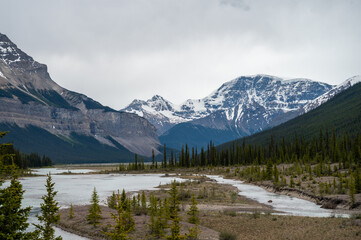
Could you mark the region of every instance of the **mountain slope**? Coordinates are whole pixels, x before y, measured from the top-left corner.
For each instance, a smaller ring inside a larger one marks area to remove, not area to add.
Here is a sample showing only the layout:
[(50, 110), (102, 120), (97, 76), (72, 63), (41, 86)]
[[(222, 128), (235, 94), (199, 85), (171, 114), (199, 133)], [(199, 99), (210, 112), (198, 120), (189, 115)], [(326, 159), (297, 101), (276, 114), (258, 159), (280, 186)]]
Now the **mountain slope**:
[[(358, 83), (353, 86), (341, 92), (322, 105), (304, 114), (285, 123), (273, 128), (246, 138), (246, 142), (251, 143), (264, 144), (268, 143), (272, 135), (277, 142), (283, 137), (287, 140), (291, 140), (296, 134), (303, 137), (308, 140), (318, 136), (321, 127), (325, 131), (326, 126), (330, 132), (334, 129), (337, 135), (342, 135), (344, 131), (353, 136), (361, 133), (361, 83)], [(219, 148), (224, 148), (237, 143), (241, 144), (243, 140), (239, 139), (220, 145)]]
[[(104, 106), (85, 95), (70, 91), (61, 87), (50, 78), (46, 65), (39, 63), (18, 48), (7, 36), (0, 33), (0, 122), (8, 126), (17, 126), (21, 128), (16, 130), (20, 137), (27, 132), (27, 127), (31, 126), (42, 129), (61, 139), (68, 139), (75, 135), (89, 137), (96, 141), (99, 145), (99, 150), (105, 145), (112, 148), (121, 156), (123, 152), (133, 152), (150, 157), (152, 149), (156, 149), (160, 146), (155, 128), (146, 119), (130, 113), (119, 112)], [(19, 147), (42, 153), (46, 146), (36, 148), (24, 143)], [(81, 158), (85, 153), (80, 152), (76, 154)], [(24, 129), (24, 133), (21, 133), (20, 129)], [(96, 161), (102, 161), (98, 157)], [(118, 159), (125, 160), (123, 157)]]
[(358, 83), (361, 82), (361, 76), (355, 76), (350, 78), (333, 88), (329, 91), (315, 99), (303, 107), (303, 113), (308, 112), (318, 107), (332, 98), (336, 95)]
[(127, 149), (120, 145), (113, 147), (106, 144), (101, 144), (94, 138), (90, 136), (82, 135), (72, 132), (69, 136), (55, 135), (41, 128), (31, 125), (27, 125), (24, 127), (20, 127), (16, 125), (0, 123), (0, 129), (3, 130), (9, 131), (6, 137), (0, 141), (5, 142), (13, 142), (16, 148), (21, 150), (23, 152), (29, 153), (36, 152), (50, 156), (53, 161), (57, 163), (92, 163), (113, 162), (128, 161), (134, 159), (134, 154)]
[[(221, 143), (217, 140), (231, 140), (243, 136), (247, 136), (280, 124), (288, 120), (301, 114), (300, 109), (307, 104), (319, 96), (330, 90), (333, 86), (323, 83), (317, 82), (307, 79), (293, 79), (285, 80), (277, 77), (266, 75), (256, 75), (252, 76), (243, 76), (225, 83), (219, 88), (208, 96), (202, 99), (194, 100), (188, 100), (179, 106), (173, 104), (157, 95), (148, 101), (135, 100), (122, 111), (132, 112), (144, 117), (156, 126), (162, 142), (172, 147), (178, 147), (180, 142), (184, 142), (184, 139), (179, 136), (188, 137), (190, 146), (202, 146), (211, 140)], [(218, 132), (222, 132), (222, 138), (217, 139)], [(180, 126), (172, 127), (181, 122)]]

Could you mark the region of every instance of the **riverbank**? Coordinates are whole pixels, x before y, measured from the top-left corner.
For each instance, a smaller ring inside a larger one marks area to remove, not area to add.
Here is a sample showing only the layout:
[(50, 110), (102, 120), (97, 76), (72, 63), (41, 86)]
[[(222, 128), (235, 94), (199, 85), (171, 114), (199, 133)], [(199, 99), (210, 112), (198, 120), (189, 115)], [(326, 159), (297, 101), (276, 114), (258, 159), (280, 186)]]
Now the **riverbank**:
[(318, 196), (306, 191), (298, 189), (286, 187), (278, 187), (268, 183), (255, 183), (255, 185), (259, 186), (268, 191), (276, 193), (290, 196), (295, 197), (316, 203), (316, 204), (321, 205), (321, 208), (338, 210), (343, 213), (349, 213), (347, 214), (357, 213), (361, 213), (361, 207), (360, 202), (356, 202), (355, 207), (350, 210), (350, 201), (344, 196), (336, 196), (332, 197)]
[[(346, 191), (344, 194), (329, 194), (325, 193), (321, 194), (317, 194), (318, 192), (319, 183), (331, 182), (334, 179), (330, 176), (326, 177), (318, 177), (314, 176), (313, 178), (308, 177), (304, 174), (294, 178), (294, 181), (299, 183), (292, 187), (287, 185), (277, 184), (271, 181), (260, 181), (241, 178), (238, 173), (248, 167), (208, 167), (186, 168), (166, 168), (150, 169), (148, 164), (146, 169), (142, 170), (125, 170), (119, 171), (119, 164), (88, 164), (84, 165), (68, 165), (58, 166), (68, 169), (89, 169), (93, 171), (87, 174), (101, 173), (106, 174), (112, 173), (131, 174), (141, 174), (162, 173), (160, 174), (183, 176), (194, 174), (208, 175), (220, 175), (226, 178), (237, 180), (246, 181), (247, 183), (259, 186), (268, 191), (286, 195), (296, 197), (310, 201), (320, 205), (324, 208), (329, 209), (334, 209), (351, 213), (361, 213), (361, 194), (354, 194), (355, 202), (352, 204), (349, 196)], [(292, 166), (291, 164), (283, 164), (278, 167), (281, 169), (286, 169)], [(286, 182), (290, 182), (290, 176), (285, 175), (284, 178)], [(125, 164), (121, 169), (125, 169)]]
[[(219, 234), (226, 234), (234, 236), (238, 239), (356, 239), (361, 237), (361, 219), (355, 216), (349, 219), (337, 218), (332, 217), (326, 218), (316, 218), (292, 216), (287, 216), (273, 215), (280, 213), (275, 212), (271, 207), (239, 195), (236, 187), (226, 184), (219, 184), (204, 177), (200, 176), (182, 176), (191, 180), (178, 185), (179, 195), (181, 200), (180, 211), (180, 215), (182, 218), (183, 232), (186, 232), (190, 225), (186, 222), (190, 199), (193, 194), (197, 197), (200, 221), (200, 227), (203, 233), (200, 239), (219, 239)], [(63, 229), (91, 239), (105, 239), (101, 232), (108, 230), (110, 224), (114, 224), (110, 216), (110, 212), (115, 211), (106, 207), (102, 207), (103, 215), (102, 225), (96, 228), (86, 223), (86, 216), (88, 213), (88, 206), (74, 206), (74, 210), (75, 216), (73, 220), (68, 218), (69, 210), (65, 209), (61, 210), (61, 223), (57, 226)], [(146, 214), (139, 216), (135, 216), (136, 226), (136, 231), (131, 235), (131, 239), (145, 239), (149, 231), (148, 226), (149, 218)], [(158, 190), (148, 190), (144, 192), (148, 199), (151, 194), (160, 199), (164, 199), (168, 194), (169, 184), (158, 186)], [(137, 192), (129, 192), (129, 196)]]

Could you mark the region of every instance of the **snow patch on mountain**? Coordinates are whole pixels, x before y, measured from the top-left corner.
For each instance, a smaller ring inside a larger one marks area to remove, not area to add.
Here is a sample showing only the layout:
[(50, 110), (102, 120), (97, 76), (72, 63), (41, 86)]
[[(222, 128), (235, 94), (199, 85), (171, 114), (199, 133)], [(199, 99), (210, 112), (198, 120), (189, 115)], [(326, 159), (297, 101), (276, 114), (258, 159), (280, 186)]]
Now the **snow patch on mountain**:
[(6, 79), (5, 75), (0, 71), (0, 77), (5, 78)]
[(0, 59), (2, 59), (6, 64), (10, 64), (16, 62), (20, 62), (22, 59), (23, 52), (22, 54), (22, 52), (18, 50), (17, 46), (8, 41), (0, 41)]
[(329, 91), (318, 97), (303, 107), (303, 112), (306, 113), (314, 109), (323, 104), (335, 96), (339, 93), (347, 89), (360, 82), (361, 82), (361, 76), (359, 75), (357, 75), (346, 80)]

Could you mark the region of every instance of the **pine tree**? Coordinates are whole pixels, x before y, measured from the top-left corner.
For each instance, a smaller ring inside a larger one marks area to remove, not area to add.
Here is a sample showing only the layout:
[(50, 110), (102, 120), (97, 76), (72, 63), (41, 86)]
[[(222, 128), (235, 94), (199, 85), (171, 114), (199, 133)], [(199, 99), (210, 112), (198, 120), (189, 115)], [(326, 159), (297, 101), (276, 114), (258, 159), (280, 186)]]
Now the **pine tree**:
[(39, 239), (50, 240), (54, 239), (58, 240), (63, 238), (59, 237), (55, 237), (55, 232), (52, 225), (60, 221), (59, 209), (58, 202), (54, 199), (57, 193), (54, 189), (55, 182), (54, 184), (50, 174), (51, 173), (47, 174), (46, 187), (46, 194), (42, 198), (45, 203), (41, 203), (41, 215), (37, 215), (38, 220), (42, 224), (34, 224), (36, 228), (36, 233), (39, 237)]
[[(113, 231), (111, 232), (102, 232), (112, 240), (125, 240), (129, 239), (128, 234), (129, 232), (134, 230), (134, 220), (132, 220), (131, 213), (131, 207), (129, 206), (125, 212), (123, 207), (124, 203), (121, 202), (121, 199), (119, 193), (117, 196), (117, 202), (116, 206), (117, 214), (111, 213), (111, 215), (115, 222), (115, 225), (111, 226), (113, 227)], [(131, 204), (129, 200), (125, 202), (129, 202), (129, 204)]]
[(273, 172), (274, 174), (274, 183), (277, 184), (279, 183), (279, 172), (276, 164), (275, 163)]
[(352, 175), (351, 174), (349, 185), (349, 192), (351, 207), (355, 204), (355, 193), (356, 191), (355, 186), (355, 182)]
[[(127, 206), (126, 207), (126, 202), (127, 196), (126, 198), (125, 188), (124, 190), (123, 188), (122, 193), (120, 197), (120, 202), (121, 206), (123, 209), (124, 210), (125, 210)], [(119, 189), (118, 191), (118, 196), (119, 194)], [(119, 202), (118, 203), (119, 205)]]
[(194, 224), (198, 224), (199, 222), (198, 213), (199, 213), (196, 200), (195, 195), (193, 195), (191, 199), (191, 205), (189, 211), (186, 213), (189, 215), (188, 222)]
[(167, 161), (166, 150), (166, 146), (164, 143), (164, 151), (163, 158), (164, 156), (162, 163), (162, 168), (166, 168), (167, 166)]
[(160, 229), (158, 229), (157, 221), (157, 217), (158, 209), (157, 200), (156, 198), (152, 193), (149, 198), (150, 202), (149, 204), (149, 208), (150, 222), (148, 226), (150, 231), (151, 235), (157, 238), (159, 238), (161, 234), (160, 231)]
[(146, 212), (146, 207), (147, 209), (146, 202), (146, 197), (144, 191), (142, 191), (141, 196), (141, 207), (143, 212)]
[(180, 223), (180, 218), (178, 215), (179, 203), (179, 199), (176, 180), (173, 180), (171, 188), (169, 192), (170, 198), (169, 197), (170, 211), (170, 217), (172, 221), (171, 227), (170, 228), (171, 234), (167, 238), (167, 239), (172, 240), (176, 240), (185, 239), (185, 236), (180, 235), (180, 230), (182, 225)]
[(112, 195), (108, 197), (107, 202), (108, 207), (114, 209), (116, 209), (117, 199), (115, 192), (113, 191)]
[(154, 149), (152, 149), (152, 166), (151, 167), (152, 169), (155, 168), (155, 156)]
[(199, 213), (195, 196), (194, 194), (191, 199), (191, 205), (189, 211), (186, 213), (189, 215), (188, 222), (193, 224), (195, 225), (191, 228), (189, 228), (189, 232), (187, 235), (187, 239), (191, 240), (195, 240), (198, 239), (199, 229), (198, 225), (199, 221), (198, 214)]
[(132, 215), (131, 206), (131, 202), (129, 198), (127, 198), (125, 203), (126, 207), (124, 211), (122, 216), (123, 220), (124, 228), (127, 233), (132, 232), (135, 228), (135, 222)]
[(171, 233), (170, 234), (167, 238), (167, 239), (172, 240), (178, 240), (185, 239), (185, 236), (181, 235), (180, 232), (182, 224), (181, 226), (180, 221), (180, 217), (178, 215), (178, 209), (177, 209), (172, 213), (174, 213), (171, 226), (170, 229)]
[(271, 160), (269, 160), (267, 161), (266, 170), (266, 178), (267, 180), (271, 180), (272, 178), (272, 166), (273, 168)]
[(177, 182), (174, 180), (171, 185), (171, 189), (169, 191), (169, 196), (170, 194), (169, 200), (169, 204), (170, 218), (172, 219), (174, 216), (179, 207), (179, 199), (177, 186)]
[[(23, 197), (24, 191), (20, 182), (19, 182), (17, 173), (18, 169), (15, 164), (14, 159), (16, 154), (12, 154), (9, 150), (13, 150), (13, 144), (4, 143), (0, 145), (0, 239), (24, 239), (28, 238), (33, 235), (30, 233), (26, 233), (25, 231), (29, 224), (28, 225), (27, 221), (31, 207), (21, 208), (21, 204)], [(10, 186), (5, 188), (1, 188), (3, 183), (4, 179), (10, 177), (11, 177)], [(0, 138), (2, 139), (8, 133), (0, 131)]]
[(87, 219), (88, 223), (93, 225), (95, 227), (99, 224), (100, 224), (99, 220), (102, 218), (101, 213), (101, 209), (99, 205), (99, 197), (97, 193), (95, 186), (94, 188), (91, 199), (90, 201), (91, 205), (88, 210), (89, 214), (88, 213)]
[(162, 238), (164, 235), (164, 229), (166, 228), (167, 224), (167, 222), (168, 218), (165, 218), (166, 216), (164, 207), (161, 200), (159, 200), (157, 210), (156, 216), (157, 215), (155, 222), (155, 231), (153, 235), (157, 237), (158, 238)]
[(22, 185), (15, 175), (12, 179), (9, 187), (0, 190), (0, 239), (26, 239), (31, 237), (32, 233), (25, 232), (28, 226), (27, 220), (31, 209), (30, 207), (25, 208), (21, 208), (21, 203), (23, 196), (24, 190), (22, 190)]
[(359, 168), (357, 168), (355, 174), (355, 192), (357, 193), (361, 193), (361, 176)]
[(73, 219), (74, 217), (73, 205), (71, 204), (70, 203), (69, 215), (69, 219)]
[(138, 157), (136, 153), (135, 155), (134, 166), (134, 170), (138, 170)]

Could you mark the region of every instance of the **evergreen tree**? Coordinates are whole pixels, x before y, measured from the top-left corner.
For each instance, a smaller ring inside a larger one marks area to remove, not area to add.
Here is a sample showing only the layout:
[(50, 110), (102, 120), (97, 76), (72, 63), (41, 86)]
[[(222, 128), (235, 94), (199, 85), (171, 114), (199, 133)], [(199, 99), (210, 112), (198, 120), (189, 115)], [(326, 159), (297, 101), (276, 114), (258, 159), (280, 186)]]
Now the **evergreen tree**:
[(149, 198), (150, 201), (149, 206), (149, 212), (150, 218), (149, 229), (152, 236), (156, 238), (160, 238), (163, 234), (164, 233), (160, 231), (163, 229), (159, 229), (159, 225), (157, 224), (157, 220), (158, 206), (156, 197), (152, 194), (151, 194)]
[[(127, 206), (126, 203), (127, 196), (126, 198), (125, 188), (124, 190), (123, 188), (122, 193), (120, 197), (120, 202), (121, 206), (123, 209), (124, 210), (125, 210)], [(119, 194), (119, 189), (118, 191), (118, 196)], [(119, 205), (119, 202), (118, 203)]]
[(189, 215), (188, 222), (194, 224), (198, 224), (199, 222), (198, 213), (199, 213), (196, 200), (195, 195), (193, 195), (191, 199), (191, 205), (189, 211), (186, 213)]
[(31, 207), (21, 208), (21, 203), (23, 196), (24, 190), (22, 190), (22, 186), (18, 179), (14, 176), (11, 181), (10, 186), (6, 188), (0, 189), (0, 239), (27, 239), (31, 237), (32, 233), (25, 232), (29, 224), (28, 225), (27, 221)]
[(112, 195), (108, 197), (107, 202), (108, 207), (114, 209), (116, 209), (117, 199), (117, 197), (114, 191), (113, 191)]
[(150, 168), (155, 168), (155, 156), (154, 149), (152, 149), (152, 167)]
[(180, 230), (181, 230), (180, 217), (178, 215), (178, 210), (176, 210), (172, 213), (174, 213), (172, 220), (172, 223), (170, 229), (171, 233), (170, 234), (167, 238), (167, 239), (172, 240), (178, 240), (185, 239), (185, 236), (181, 235)]
[(95, 186), (94, 188), (91, 199), (90, 201), (91, 205), (88, 210), (89, 214), (88, 213), (87, 219), (88, 223), (93, 225), (95, 228), (100, 222), (98, 221), (102, 218), (101, 213), (101, 209), (99, 205), (99, 197), (97, 193)]
[(349, 184), (349, 192), (351, 207), (355, 204), (355, 193), (356, 191), (355, 186), (355, 182), (352, 175), (351, 176)]
[(189, 215), (188, 222), (194, 224), (194, 226), (193, 227), (189, 229), (189, 233), (187, 235), (187, 239), (192, 240), (198, 239), (199, 229), (198, 225), (199, 221), (198, 215), (199, 211), (198, 211), (196, 199), (194, 194), (191, 199), (191, 205), (189, 211), (186, 213)]
[(73, 205), (71, 204), (70, 203), (69, 215), (69, 219), (73, 219), (74, 217)]
[(135, 155), (134, 166), (134, 170), (138, 170), (138, 157), (136, 153)]
[(143, 212), (146, 212), (147, 205), (146, 204), (146, 197), (144, 191), (142, 191), (141, 196), (141, 207)]
[(279, 183), (279, 172), (276, 164), (275, 163), (273, 172), (274, 174), (274, 183), (277, 184)]
[(155, 236), (158, 238), (162, 238), (164, 235), (164, 229), (166, 228), (168, 219), (166, 216), (165, 210), (161, 200), (159, 200), (157, 210), (156, 216), (157, 215), (155, 222), (155, 230), (153, 236)]
[(135, 228), (135, 222), (132, 215), (131, 204), (131, 202), (129, 198), (127, 198), (125, 203), (126, 207), (122, 216), (123, 220), (124, 228), (127, 233), (132, 232)]
[[(15, 155), (13, 149), (13, 145), (8, 143), (2, 143), (0, 146), (0, 239), (28, 239), (31, 237), (35, 237), (34, 234), (25, 232), (25, 231), (29, 224), (28, 225), (27, 221), (31, 207), (21, 208), (21, 204), (23, 197), (24, 189), (23, 191), (22, 186), (18, 179), (18, 175), (17, 173), (18, 169), (14, 161)], [(5, 188), (1, 188), (5, 178), (11, 178), (10, 186)], [(5, 135), (6, 137), (6, 132), (0, 132), (0, 136), (1, 140)]]
[(171, 227), (170, 228), (171, 234), (167, 238), (167, 239), (172, 240), (176, 240), (185, 239), (185, 236), (180, 235), (180, 230), (182, 225), (180, 223), (180, 218), (178, 215), (179, 203), (179, 199), (176, 180), (175, 182), (175, 179), (172, 183), (171, 189), (169, 191), (170, 199), (169, 197), (170, 211), (170, 217), (172, 221)]
[(132, 217), (131, 212), (130, 200), (128, 199), (125, 200), (129, 206), (125, 208), (128, 210), (124, 210), (124, 205), (121, 201), (120, 195), (118, 193), (117, 197), (117, 201), (116, 208), (117, 212), (116, 214), (112, 213), (111, 214), (111, 215), (115, 222), (115, 225), (112, 226), (113, 230), (114, 231), (108, 232), (102, 232), (112, 240), (124, 240), (131, 239), (128, 237), (128, 233), (134, 230), (135, 223)]
[(359, 168), (357, 168), (355, 174), (355, 193), (361, 193), (361, 176)]
[(63, 238), (59, 237), (55, 237), (55, 232), (52, 225), (60, 221), (59, 209), (58, 202), (54, 199), (57, 193), (54, 189), (55, 182), (54, 184), (50, 174), (51, 173), (47, 174), (46, 187), (46, 194), (42, 198), (45, 203), (41, 203), (41, 215), (37, 215), (38, 221), (39, 219), (40, 224), (34, 224), (36, 228), (36, 233), (39, 237), (39, 239), (50, 240), (54, 239), (58, 240)]
[(166, 146), (164, 143), (164, 151), (162, 164), (162, 168), (166, 168), (167, 166), (167, 161), (166, 150)]

